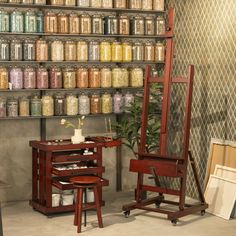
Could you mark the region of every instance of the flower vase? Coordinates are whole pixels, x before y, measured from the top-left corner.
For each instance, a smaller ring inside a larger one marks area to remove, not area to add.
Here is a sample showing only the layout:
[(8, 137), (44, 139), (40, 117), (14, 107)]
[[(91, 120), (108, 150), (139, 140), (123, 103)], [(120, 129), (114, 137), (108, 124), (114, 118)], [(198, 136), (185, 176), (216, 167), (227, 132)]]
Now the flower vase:
[(74, 136), (71, 137), (71, 140), (73, 144), (78, 144), (85, 141), (85, 137), (83, 136), (82, 135), (82, 129), (74, 129)]

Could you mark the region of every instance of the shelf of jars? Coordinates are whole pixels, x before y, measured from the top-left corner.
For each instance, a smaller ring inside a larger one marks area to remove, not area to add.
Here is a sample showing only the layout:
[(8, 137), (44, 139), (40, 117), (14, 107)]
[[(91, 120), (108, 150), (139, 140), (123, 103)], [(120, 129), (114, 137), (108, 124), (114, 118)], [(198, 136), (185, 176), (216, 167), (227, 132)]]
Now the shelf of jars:
[(111, 65), (115, 66), (120, 64), (127, 65), (132, 65), (139, 64), (137, 65), (149, 64), (147, 65), (154, 64), (164, 64), (164, 61), (155, 62), (153, 61), (144, 61), (126, 62), (110, 62), (92, 61), (83, 62), (77, 61), (0, 61), (1, 64), (13, 64), (11, 63), (18, 64), (24, 64), (22, 65), (29, 64), (34, 64), (38, 65), (43, 64), (71, 64), (86, 65), (84, 64), (91, 65)]
[(154, 0), (141, 0), (132, 2), (132, 0), (127, 5), (127, 1), (114, 1), (113, 5), (113, 0), (97, 1), (97, 3), (94, 3), (87, 0), (83, 1), (77, 0), (68, 0), (70, 1), (65, 0), (59, 1), (61, 0), (51, 1), (47, 1), (49, 2), (38, 0), (12, 0), (14, 1), (8, 0), (1, 0), (0, 7), (13, 8), (11, 7), (20, 8), (31, 8), (56, 10), (57, 9), (62, 10), (85, 11), (100, 11), (109, 12), (113, 11), (114, 12), (135, 13), (158, 14), (165, 13), (164, 8), (164, 1)]

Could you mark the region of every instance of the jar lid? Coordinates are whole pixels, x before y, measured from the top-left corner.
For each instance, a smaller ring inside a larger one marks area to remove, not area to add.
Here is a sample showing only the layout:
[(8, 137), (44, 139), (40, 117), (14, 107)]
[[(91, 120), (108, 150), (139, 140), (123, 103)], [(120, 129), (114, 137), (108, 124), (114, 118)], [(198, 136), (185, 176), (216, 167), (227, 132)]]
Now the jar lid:
[(103, 17), (99, 14), (96, 14), (91, 17), (93, 18), (101, 18)]

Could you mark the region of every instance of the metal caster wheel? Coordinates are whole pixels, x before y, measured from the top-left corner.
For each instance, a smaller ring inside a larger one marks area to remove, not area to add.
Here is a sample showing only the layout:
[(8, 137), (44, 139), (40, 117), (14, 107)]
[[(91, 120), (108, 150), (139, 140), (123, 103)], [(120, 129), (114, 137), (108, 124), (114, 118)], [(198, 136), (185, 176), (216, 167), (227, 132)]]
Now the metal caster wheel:
[(201, 216), (204, 216), (206, 212), (207, 211), (203, 210), (201, 212)]
[(178, 219), (175, 219), (171, 220), (172, 225), (175, 226), (177, 225)]
[(156, 208), (160, 208), (161, 203), (157, 202), (155, 204)]
[(125, 218), (128, 218), (130, 214), (130, 211), (126, 211), (124, 212)]

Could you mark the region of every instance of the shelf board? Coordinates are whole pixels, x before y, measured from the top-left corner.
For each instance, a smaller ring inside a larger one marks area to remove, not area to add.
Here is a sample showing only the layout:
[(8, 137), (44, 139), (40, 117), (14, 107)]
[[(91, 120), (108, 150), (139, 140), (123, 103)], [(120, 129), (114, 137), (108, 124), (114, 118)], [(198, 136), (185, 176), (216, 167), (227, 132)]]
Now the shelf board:
[(160, 62), (146, 61), (141, 61), (123, 62), (110, 62), (92, 61), (81, 62), (79, 61), (0, 61), (1, 64), (13, 64), (11, 63), (18, 64), (78, 64), (101, 65), (115, 65), (120, 64), (124, 65), (145, 64), (145, 65), (150, 64), (164, 64), (164, 62)]
[(88, 38), (137, 38), (160, 39), (164, 39), (169, 37), (171, 36), (165, 35), (125, 35), (115, 35), (93, 34), (69, 34), (51, 33), (26, 33), (8, 32), (0, 32), (1, 36), (5, 36), (3, 35), (10, 36), (23, 36), (36, 37), (40, 36), (49, 37), (69, 37)]
[(0, 93), (3, 92), (36, 92), (45, 91), (50, 92), (50, 91), (54, 92), (59, 91), (63, 92), (64, 91), (102, 91), (107, 90), (105, 91), (114, 90), (112, 91), (121, 90), (143, 90), (143, 87), (115, 87), (117, 88), (111, 87), (102, 88), (98, 87), (100, 88), (74, 88), (68, 89), (62, 88), (54, 89), (50, 88), (46, 89), (11, 89), (13, 90), (5, 89), (0, 89)]
[(146, 10), (133, 9), (129, 9), (111, 8), (100, 8), (86, 7), (72, 6), (54, 5), (48, 5), (24, 4), (6, 3), (0, 3), (0, 7), (4, 7), (27, 8), (33, 8), (51, 10), (49, 9), (62, 10), (67, 10), (86, 11), (90, 11), (115, 12), (134, 13), (153, 14), (163, 14), (166, 12), (164, 11)]

